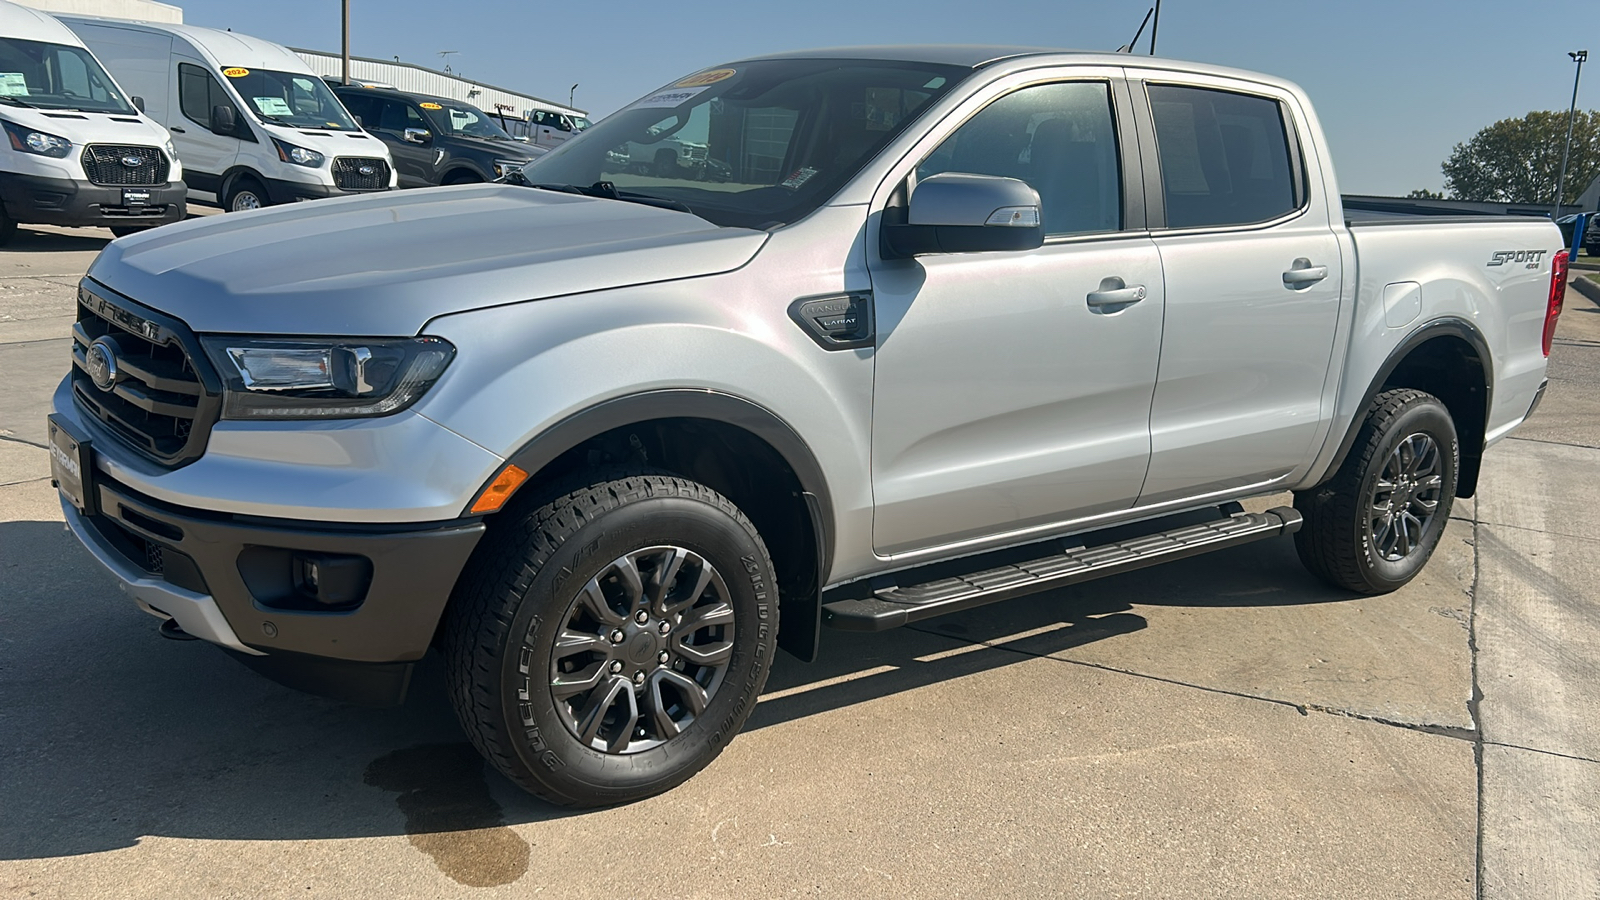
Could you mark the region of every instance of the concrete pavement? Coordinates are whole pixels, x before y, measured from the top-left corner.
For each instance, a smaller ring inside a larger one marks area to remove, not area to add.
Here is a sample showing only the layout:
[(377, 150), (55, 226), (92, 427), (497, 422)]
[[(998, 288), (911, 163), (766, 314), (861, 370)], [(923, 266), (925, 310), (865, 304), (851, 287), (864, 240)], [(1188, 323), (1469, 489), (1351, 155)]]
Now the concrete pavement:
[(263, 681), (209, 645), (163, 641), (63, 529), (42, 447), (45, 398), (64, 368), (73, 285), (105, 233), (27, 228), (0, 256), (0, 603), (0, 897), (925, 896), (1600, 898), (1600, 725), (1595, 724), (1600, 633), (1595, 547), (1600, 541), (1600, 434), (1588, 398), (1600, 395), (1600, 307), (1572, 292), (1552, 363), (1552, 390), (1536, 419), (1488, 455), (1479, 501), (1460, 504), (1437, 556), (1417, 582), (1386, 598), (1352, 598), (1306, 575), (1287, 540), (1266, 542), (873, 636), (827, 633), (823, 659), (808, 667), (783, 656), (747, 730), (706, 773), (661, 798), (585, 814), (552, 809), (521, 794), (478, 761), (455, 724), (431, 658), (402, 709), (368, 711), (308, 697)]

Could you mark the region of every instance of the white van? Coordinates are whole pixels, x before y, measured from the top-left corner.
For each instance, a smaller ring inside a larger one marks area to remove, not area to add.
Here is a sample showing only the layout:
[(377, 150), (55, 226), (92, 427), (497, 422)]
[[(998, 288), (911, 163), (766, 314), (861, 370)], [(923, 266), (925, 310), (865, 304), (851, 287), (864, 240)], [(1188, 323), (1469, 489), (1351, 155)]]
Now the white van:
[(147, 114), (168, 127), (185, 162), (185, 177), (192, 199), (234, 211), (294, 201), (391, 189), (397, 182), (386, 145), (362, 130), (324, 83), (297, 55), (277, 44), (236, 33), (198, 27), (60, 15), (60, 19), (73, 29), (128, 89), (144, 98)]
[(12, 238), (18, 223), (109, 226), (120, 234), (181, 219), (185, 214), (185, 187), (178, 158), (166, 130), (138, 112), (137, 101), (125, 94), (75, 34), (47, 14), (0, 0), (0, 129), (0, 245)]

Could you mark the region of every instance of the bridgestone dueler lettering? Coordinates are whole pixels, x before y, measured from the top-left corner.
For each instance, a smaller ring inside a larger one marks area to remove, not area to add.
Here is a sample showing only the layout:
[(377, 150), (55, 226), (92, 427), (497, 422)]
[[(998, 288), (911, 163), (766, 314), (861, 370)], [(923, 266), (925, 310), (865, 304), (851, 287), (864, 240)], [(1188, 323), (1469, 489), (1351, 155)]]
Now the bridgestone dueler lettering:
[(755, 527), (730, 501), (703, 485), (664, 473), (637, 471), (596, 474), (595, 481), (507, 512), (477, 550), (453, 597), (445, 626), (444, 646), (453, 704), (471, 741), (506, 777), (549, 802), (569, 806), (600, 806), (636, 800), (669, 789), (708, 765), (743, 725), (763, 688), (776, 647), (777, 609), (773, 564)]

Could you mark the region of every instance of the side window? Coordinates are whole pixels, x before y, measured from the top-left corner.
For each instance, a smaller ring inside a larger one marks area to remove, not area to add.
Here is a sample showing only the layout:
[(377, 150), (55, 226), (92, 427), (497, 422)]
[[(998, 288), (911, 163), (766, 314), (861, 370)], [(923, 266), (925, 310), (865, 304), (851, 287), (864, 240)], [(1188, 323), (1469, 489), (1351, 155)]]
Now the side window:
[(415, 107), (408, 104), (405, 107), (405, 119), (403, 128), (408, 129), (420, 129), (431, 132), (433, 129), (429, 123)]
[(917, 168), (918, 180), (946, 171), (1018, 178), (1039, 191), (1046, 235), (1064, 235), (1114, 231), (1122, 228), (1122, 194), (1121, 175), (1108, 82), (1063, 82), (1027, 87), (995, 100), (951, 135)]
[(377, 99), (371, 96), (365, 96), (354, 94), (342, 94), (338, 97), (350, 114), (360, 120), (363, 128), (372, 129), (377, 127), (379, 119), (374, 110)]
[(219, 83), (206, 70), (194, 65), (179, 63), (179, 94), (180, 106), (185, 116), (203, 127), (209, 128), (211, 123), (211, 109), (216, 106), (233, 106), (238, 118), (238, 110)]
[(1276, 100), (1211, 89), (1150, 85), (1148, 91), (1158, 144), (1168, 227), (1177, 228), (1258, 223), (1284, 215), (1298, 208), (1287, 132), (1280, 105)]

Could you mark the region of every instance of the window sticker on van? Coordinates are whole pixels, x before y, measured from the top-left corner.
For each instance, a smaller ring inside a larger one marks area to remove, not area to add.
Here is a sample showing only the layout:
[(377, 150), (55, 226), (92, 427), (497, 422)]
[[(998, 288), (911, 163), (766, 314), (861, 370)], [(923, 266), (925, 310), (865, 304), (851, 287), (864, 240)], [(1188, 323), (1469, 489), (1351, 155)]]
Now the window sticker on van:
[(249, 75), (249, 69), (240, 67), (229, 67), (222, 70), (225, 76), (231, 78), (241, 78)]
[(24, 73), (0, 73), (0, 96), (28, 96), (29, 94)]
[(291, 108), (283, 98), (273, 96), (253, 97), (252, 101), (261, 114), (271, 116), (285, 116), (293, 114)]

